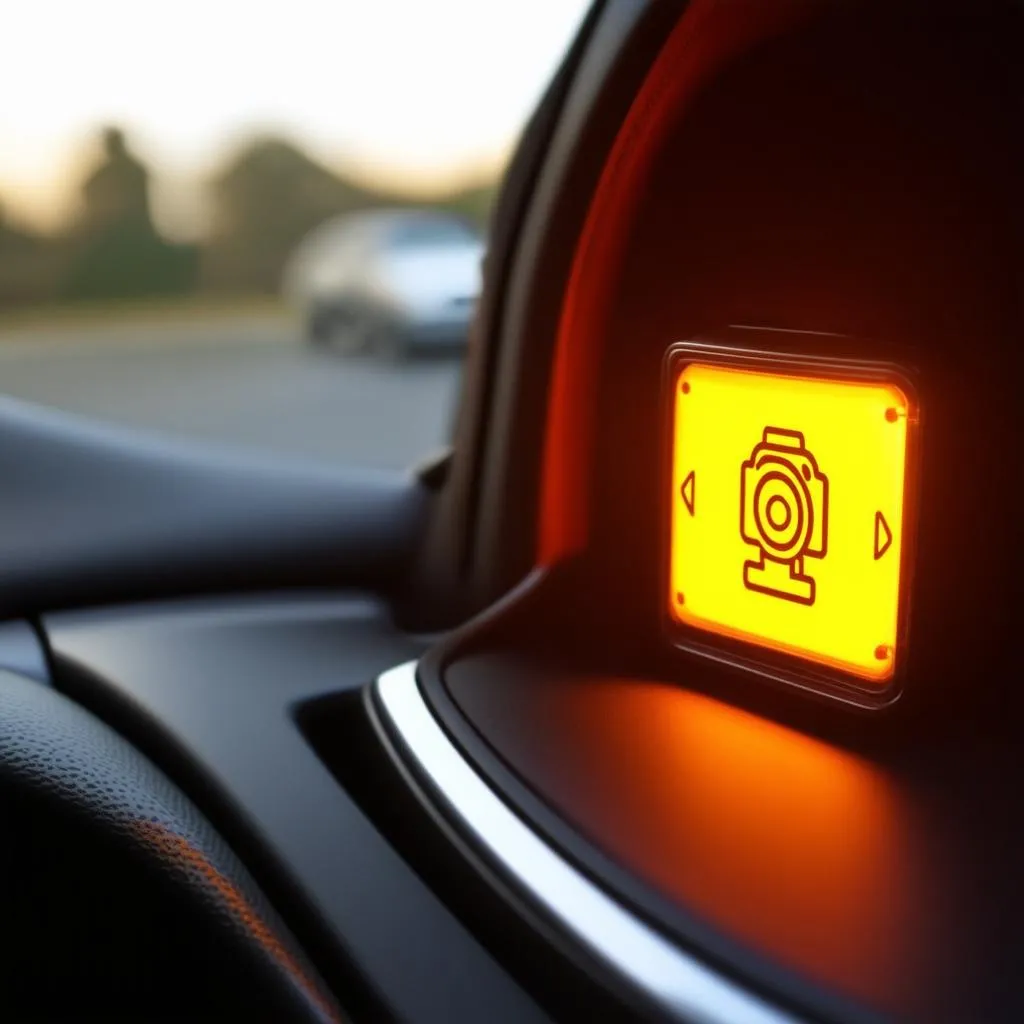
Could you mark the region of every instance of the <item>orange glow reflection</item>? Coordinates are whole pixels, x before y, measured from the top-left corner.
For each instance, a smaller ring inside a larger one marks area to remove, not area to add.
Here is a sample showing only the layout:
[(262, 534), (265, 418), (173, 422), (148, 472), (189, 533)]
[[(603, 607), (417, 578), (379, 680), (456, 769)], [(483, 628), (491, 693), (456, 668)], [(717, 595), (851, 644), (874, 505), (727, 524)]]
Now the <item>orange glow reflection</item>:
[[(908, 841), (897, 795), (888, 780), (864, 761), (804, 735), (713, 700), (690, 693), (630, 681), (635, 696), (627, 700), (616, 684), (594, 686), (587, 700), (573, 703), (588, 793), (602, 795), (603, 808), (591, 799), (589, 830), (599, 832), (601, 843), (668, 893), (719, 926), (833, 984), (869, 978), (880, 993), (899, 988), (911, 943), (922, 939), (908, 934), (914, 881), (908, 868)], [(613, 806), (618, 820), (607, 820)]]
[(274, 930), (236, 885), (213, 864), (204, 852), (189, 840), (158, 821), (139, 820), (132, 823), (133, 832), (140, 842), (154, 849), (159, 860), (181, 872), (191, 873), (212, 892), (226, 914), (233, 916), (243, 924), (251, 940), (258, 944), (291, 978), (294, 984), (302, 989), (312, 1005), (319, 1010), (323, 1021), (341, 1024), (342, 1018), (303, 964), (298, 961), (281, 942)]
[(527, 686), (512, 668), (505, 674), (488, 661), (488, 686), (480, 686), (469, 658), (449, 682), (456, 699), (474, 719), (502, 723), (487, 733), (505, 760), (596, 844), (631, 872), (723, 933), (820, 983), (903, 1014), (923, 989), (940, 999), (943, 950), (957, 948), (964, 935), (949, 911), (949, 894), (939, 883), (929, 838), (889, 773), (839, 748), (718, 701), (670, 686), (634, 679), (537, 677)]

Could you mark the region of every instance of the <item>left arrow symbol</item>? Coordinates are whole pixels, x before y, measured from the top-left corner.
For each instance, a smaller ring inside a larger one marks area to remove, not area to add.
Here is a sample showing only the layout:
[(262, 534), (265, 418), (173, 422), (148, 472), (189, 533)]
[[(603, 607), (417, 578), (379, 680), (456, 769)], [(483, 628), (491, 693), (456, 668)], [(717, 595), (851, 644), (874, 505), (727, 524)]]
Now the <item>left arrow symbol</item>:
[(685, 479), (681, 487), (681, 494), (684, 502), (691, 516), (694, 515), (695, 503), (695, 472), (691, 471)]

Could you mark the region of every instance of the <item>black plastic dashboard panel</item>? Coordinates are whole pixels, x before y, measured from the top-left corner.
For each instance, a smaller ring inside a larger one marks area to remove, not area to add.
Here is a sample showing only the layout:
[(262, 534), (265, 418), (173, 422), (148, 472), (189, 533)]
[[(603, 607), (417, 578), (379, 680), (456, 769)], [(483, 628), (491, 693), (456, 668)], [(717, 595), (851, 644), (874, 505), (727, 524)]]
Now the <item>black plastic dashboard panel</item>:
[(802, 716), (769, 715), (763, 705), (753, 713), (708, 695), (724, 688), (705, 666), (694, 664), (688, 689), (671, 680), (577, 672), (516, 650), (459, 656), (438, 675), (439, 652), (421, 661), (421, 679), (432, 709), (477, 769), (536, 830), (627, 905), (709, 959), (713, 965), (816, 1020), (1019, 1020), (1024, 1008), (1017, 980), (1023, 962), (1013, 923), (1020, 920), (1019, 856), (1024, 836), (1017, 792), (1021, 761), (1016, 743), (963, 728), (907, 745), (900, 736)]
[(296, 718), (297, 709), (314, 700), (356, 692), (383, 670), (420, 654), (426, 643), (398, 633), (381, 603), (358, 595), (186, 604), (48, 616), (45, 620), (59, 688), (120, 730), (183, 787), (225, 836), (266, 891), (320, 971), (357, 1019), (520, 1022), (547, 1020), (547, 1015), (470, 933), (392, 847), (310, 746)]
[(6, 494), (0, 522), (0, 616), (144, 600), (300, 586), (372, 585), (377, 590), (391, 581), (413, 552), (426, 509), (427, 491), (410, 474), (331, 470), (134, 433), (0, 396), (0, 475)]
[[(578, 537), (533, 559), (538, 446), (526, 443), (547, 406), (524, 396), (534, 376), (508, 373), (501, 422), (518, 467), (495, 446), (479, 538), (483, 565), (505, 564), (508, 585), (539, 561), (534, 578), (421, 661), (420, 680), (435, 715), (488, 782), (554, 845), (648, 919), (760, 991), (822, 1019), (1021, 1020), (1020, 866), (1024, 835), (1020, 810), (1019, 553), (1014, 547), (1019, 439), (1021, 202), (1020, 5), (1008, 3), (769, 4), (699, 4), (723, 23), (745, 26), (735, 9), (805, 11), (808, 19), (736, 50), (715, 75), (687, 93), (685, 34), (661, 66), (681, 92), (658, 120), (640, 100), (634, 134), (623, 135), (623, 152), (650, 158), (608, 163), (616, 196), (575, 280), (589, 280), (590, 300), (576, 320), (560, 409), (578, 407), (550, 464), (556, 525), (584, 512)], [(913, 610), (915, 679), (890, 717), (869, 725), (719, 670), (683, 651), (667, 653), (661, 633), (661, 368), (667, 346), (732, 323), (875, 339), (868, 350), (817, 352), (918, 367), (927, 426)], [(550, 364), (554, 319), (530, 333), (534, 365)]]

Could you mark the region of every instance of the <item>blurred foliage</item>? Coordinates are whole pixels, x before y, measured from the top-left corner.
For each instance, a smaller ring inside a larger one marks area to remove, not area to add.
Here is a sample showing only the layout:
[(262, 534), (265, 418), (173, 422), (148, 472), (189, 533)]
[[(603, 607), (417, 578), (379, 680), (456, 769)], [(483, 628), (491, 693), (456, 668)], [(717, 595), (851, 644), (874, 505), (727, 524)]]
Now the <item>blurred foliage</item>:
[[(291, 251), (310, 230), (329, 218), (372, 207), (422, 205), (422, 201), (398, 193), (374, 190), (325, 168), (289, 141), (270, 136), (252, 141), (239, 150), (211, 183), (215, 220), (202, 256), (202, 284), (209, 289), (242, 292), (273, 292), (279, 288), (282, 269)], [(463, 215), (482, 228), (486, 222), (494, 192), (493, 184), (460, 192), (429, 203)]]
[(478, 229), (486, 231), (497, 192), (497, 186), (494, 182), (467, 187), (439, 200), (435, 205), (463, 217), (473, 223)]
[(375, 195), (331, 173), (289, 142), (275, 138), (256, 139), (243, 147), (215, 177), (211, 184), (214, 218), (211, 233), (202, 256), (202, 283), (207, 288), (235, 291), (272, 291), (278, 287), (281, 271), (289, 253), (309, 230), (330, 216), (373, 205)]
[[(102, 156), (81, 184), (79, 213), (63, 233), (49, 237), (34, 233), (8, 221), (0, 204), (0, 308), (86, 300), (106, 300), (180, 295), (195, 292), (238, 294), (277, 293), (283, 267), (293, 248), (310, 229), (333, 216), (377, 206), (424, 205), (422, 200), (361, 185), (321, 165), (293, 143), (278, 137), (256, 138), (240, 146), (208, 184), (213, 218), (208, 236), (197, 245), (173, 244), (159, 235), (151, 216), (149, 170), (133, 155), (122, 131), (109, 127), (101, 134)], [(490, 183), (467, 188), (427, 203), (467, 218), (482, 229), (487, 223), (496, 188)]]
[(54, 241), (20, 227), (8, 217), (4, 207), (0, 204), (0, 308), (18, 305), (33, 305), (51, 301), (56, 293), (59, 270), (62, 260), (60, 248)]
[(170, 244), (157, 233), (150, 213), (149, 172), (131, 153), (121, 130), (109, 127), (102, 134), (103, 156), (81, 185), (81, 210), (66, 239), (66, 256), (58, 281), (58, 299), (89, 300), (183, 294), (195, 288), (198, 252), (193, 247)]

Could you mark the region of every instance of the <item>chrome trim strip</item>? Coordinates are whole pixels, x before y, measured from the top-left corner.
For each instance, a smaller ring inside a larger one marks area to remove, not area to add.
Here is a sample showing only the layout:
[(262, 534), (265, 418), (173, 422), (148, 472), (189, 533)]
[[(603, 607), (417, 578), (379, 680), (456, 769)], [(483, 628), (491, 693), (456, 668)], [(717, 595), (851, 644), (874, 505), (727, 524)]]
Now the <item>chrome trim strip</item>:
[(589, 952), (675, 1017), (702, 1024), (796, 1024), (794, 1019), (718, 974), (653, 930), (583, 876), (512, 812), (469, 765), (438, 724), (418, 688), (415, 661), (384, 672), (375, 683), (379, 703), (416, 762), (446, 800), (451, 811), (487, 850)]

